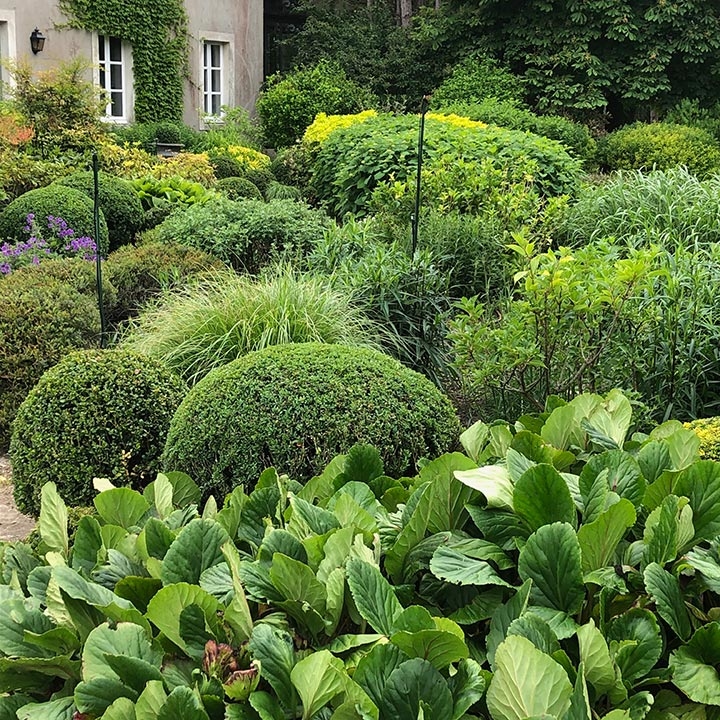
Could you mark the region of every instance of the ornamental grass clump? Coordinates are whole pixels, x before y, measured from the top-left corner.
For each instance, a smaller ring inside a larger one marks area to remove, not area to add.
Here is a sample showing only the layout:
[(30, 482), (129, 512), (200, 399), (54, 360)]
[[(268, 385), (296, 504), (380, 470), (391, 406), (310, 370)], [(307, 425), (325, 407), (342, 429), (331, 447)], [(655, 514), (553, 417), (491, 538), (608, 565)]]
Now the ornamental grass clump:
[(115, 484), (126, 485), (142, 490), (155, 476), (170, 420), (187, 390), (183, 381), (161, 363), (127, 350), (88, 350), (70, 354), (57, 365), (46, 372), (22, 404), (14, 421), (10, 449), (13, 462), (14, 496), (18, 508), (26, 514), (37, 515), (40, 508), (40, 489), (45, 482), (53, 481), (64, 501), (74, 505), (90, 505), (94, 496), (93, 478), (106, 478)]
[(252, 351), (260, 350), (272, 345), (310, 342), (333, 343), (352, 346), (378, 347), (382, 331), (352, 302), (350, 293), (333, 288), (327, 280), (298, 273), (288, 266), (281, 266), (256, 279), (226, 271), (206, 276), (195, 283), (167, 294), (141, 314), (123, 341), (123, 346), (160, 360), (177, 372), (191, 385), (202, 379), (208, 372)]
[(335, 455), (348, 451), (357, 442), (373, 444), (378, 450), (388, 475), (411, 473), (421, 458), (434, 457), (456, 446), (460, 426), (451, 402), (431, 381), (374, 349), (316, 343), (304, 343), (274, 346), (249, 354), (211, 373), (191, 390), (172, 420), (163, 457), (164, 468), (188, 473), (199, 483), (204, 495), (222, 496), (240, 483), (250, 489), (264, 469), (272, 466), (303, 483), (319, 472)]

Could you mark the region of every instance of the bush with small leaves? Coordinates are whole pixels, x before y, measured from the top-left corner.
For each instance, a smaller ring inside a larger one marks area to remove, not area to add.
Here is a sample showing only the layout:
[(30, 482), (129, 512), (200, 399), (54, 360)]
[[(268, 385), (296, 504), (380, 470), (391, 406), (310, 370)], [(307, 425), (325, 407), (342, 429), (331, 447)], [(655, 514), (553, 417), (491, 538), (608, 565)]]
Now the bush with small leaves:
[(13, 428), (10, 450), (13, 461), (14, 498), (19, 509), (27, 514), (38, 515), (41, 485), (49, 481), (55, 482), (59, 493), (69, 505), (90, 505), (94, 497), (93, 477), (107, 478), (115, 484), (128, 485), (140, 490), (155, 477), (170, 420), (187, 390), (183, 381), (160, 363), (135, 353), (122, 350), (90, 351), (73, 352), (45, 373), (20, 407)]
[(244, 177), (225, 177), (217, 183), (215, 189), (232, 200), (253, 199), (263, 201), (263, 196), (257, 186), (249, 180)]

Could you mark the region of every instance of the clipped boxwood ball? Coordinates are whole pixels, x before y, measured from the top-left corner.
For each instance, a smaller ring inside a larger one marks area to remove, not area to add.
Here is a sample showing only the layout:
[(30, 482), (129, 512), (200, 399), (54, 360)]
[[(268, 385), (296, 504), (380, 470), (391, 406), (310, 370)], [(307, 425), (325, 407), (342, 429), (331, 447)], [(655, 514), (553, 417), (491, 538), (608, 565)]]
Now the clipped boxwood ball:
[(161, 364), (133, 352), (117, 350), (89, 350), (72, 353), (44, 374), (19, 408), (13, 427), (10, 448), (12, 458), (15, 502), (22, 512), (37, 516), (40, 508), (40, 490), (44, 483), (53, 480), (67, 505), (91, 505), (96, 493), (93, 488), (93, 477), (109, 478), (113, 483), (141, 489), (155, 477), (170, 420), (187, 390), (183, 381)]
[[(0, 238), (15, 242), (28, 240), (29, 234), (25, 229), (28, 214), (33, 214), (38, 228), (51, 247), (61, 250), (67, 240), (56, 239), (49, 229), (47, 220), (49, 216), (62, 218), (73, 231), (75, 238), (86, 236), (95, 238), (94, 225), (93, 201), (82, 191), (73, 188), (53, 185), (29, 191), (12, 201), (0, 214)], [(100, 245), (103, 255), (108, 252), (108, 228), (101, 209), (100, 214)]]
[[(107, 224), (109, 236), (109, 249), (113, 250), (134, 240), (136, 234), (143, 226), (145, 218), (142, 204), (131, 183), (122, 178), (116, 177), (102, 171), (99, 175), (98, 190), (98, 201)], [(86, 194), (91, 200), (94, 196), (94, 181), (92, 172), (76, 172), (57, 181), (60, 185), (74, 188)]]
[(216, 183), (215, 189), (233, 200), (246, 199), (263, 200), (263, 196), (257, 186), (249, 180), (243, 177), (225, 177)]
[(189, 392), (172, 421), (163, 458), (163, 468), (187, 472), (201, 487), (204, 494), (221, 498), (239, 483), (250, 489), (264, 469), (272, 466), (302, 482), (320, 472), (335, 455), (346, 452), (357, 442), (373, 444), (381, 454), (387, 474), (397, 476), (413, 471), (419, 458), (438, 456), (455, 446), (461, 428), (451, 403), (428, 379), (378, 351), (343, 346), (311, 343), (270, 347), (244, 356), (208, 374)]

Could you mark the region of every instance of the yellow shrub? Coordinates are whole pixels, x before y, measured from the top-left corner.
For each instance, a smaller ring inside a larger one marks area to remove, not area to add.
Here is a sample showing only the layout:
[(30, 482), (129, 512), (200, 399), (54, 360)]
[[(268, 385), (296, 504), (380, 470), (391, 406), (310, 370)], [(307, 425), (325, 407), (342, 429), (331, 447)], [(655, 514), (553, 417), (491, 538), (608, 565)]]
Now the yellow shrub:
[(265, 154), (250, 148), (238, 145), (231, 145), (226, 148), (227, 153), (228, 153), (246, 167), (254, 170), (269, 169), (271, 162), (270, 158)]
[(187, 180), (199, 183), (206, 187), (212, 186), (216, 181), (212, 165), (210, 163), (207, 153), (190, 153), (182, 152), (172, 157), (163, 159), (151, 170), (150, 174), (157, 179), (162, 179), (174, 176), (179, 176)]
[(699, 419), (691, 422), (685, 423), (685, 427), (693, 430), (700, 439), (700, 445), (699, 452), (702, 459), (706, 459), (720, 461), (720, 417), (709, 417), (711, 418)]
[(317, 114), (313, 123), (306, 129), (302, 140), (303, 144), (310, 146), (322, 144), (329, 136), (336, 129), (348, 127), (355, 124), (363, 122), (372, 117), (378, 116), (376, 110), (367, 110), (356, 114), (336, 115), (328, 115), (322, 112)]
[(468, 118), (454, 114), (428, 113), (427, 117), (432, 119), (450, 124), (457, 127), (475, 129), (482, 129), (487, 127), (487, 124), (479, 121), (472, 120)]
[(158, 161), (157, 157), (148, 153), (140, 147), (139, 143), (125, 144), (121, 146), (111, 141), (99, 143), (99, 156), (101, 169), (111, 174), (128, 179), (136, 179), (149, 175)]

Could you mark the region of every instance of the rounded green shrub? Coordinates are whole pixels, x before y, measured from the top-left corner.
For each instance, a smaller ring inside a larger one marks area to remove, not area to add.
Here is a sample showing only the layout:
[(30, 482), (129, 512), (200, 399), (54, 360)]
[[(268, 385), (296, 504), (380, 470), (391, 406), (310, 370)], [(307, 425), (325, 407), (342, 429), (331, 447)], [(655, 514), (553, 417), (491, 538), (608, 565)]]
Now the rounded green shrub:
[(268, 147), (283, 148), (293, 144), (313, 121), (317, 113), (340, 114), (357, 112), (372, 106), (374, 99), (369, 92), (349, 79), (340, 65), (323, 60), (313, 67), (299, 69), (284, 75), (277, 74), (268, 78), (255, 107), (261, 120), (266, 143)]
[(250, 199), (263, 200), (263, 196), (258, 187), (249, 180), (244, 177), (225, 177), (217, 182), (215, 189), (222, 193), (229, 198), (233, 200)]
[(301, 275), (287, 266), (277, 268), (260, 278), (253, 278), (228, 271), (208, 275), (189, 287), (179, 288), (142, 313), (123, 341), (123, 345), (162, 361), (192, 385), (210, 371), (250, 352), (272, 345), (313, 341), (347, 345), (377, 347), (379, 331), (351, 301), (351, 293), (332, 288), (328, 279)]
[(219, 154), (210, 156), (210, 161), (216, 178), (219, 180), (232, 177), (239, 177), (243, 175), (243, 165), (239, 160), (228, 154)]
[(127, 246), (119, 249), (109, 255), (105, 264), (106, 275), (116, 290), (117, 300), (112, 307), (112, 321), (119, 322), (134, 315), (162, 291), (185, 283), (193, 276), (213, 269), (217, 270), (224, 267), (221, 261), (207, 253), (175, 243), (153, 242), (138, 246)]
[(37, 516), (39, 509), (40, 489), (44, 483), (53, 480), (66, 503), (73, 505), (90, 505), (94, 496), (93, 477), (107, 478), (113, 483), (141, 489), (154, 478), (159, 467), (159, 459), (171, 418), (187, 390), (182, 380), (159, 362), (125, 350), (89, 351), (74, 352), (45, 373), (20, 407), (14, 424), (10, 447), (13, 464), (14, 498), (20, 511)]
[(269, 185), (276, 180), (276, 179), (269, 167), (245, 167), (240, 176), (250, 181), (264, 194)]
[(269, 167), (278, 182), (303, 189), (310, 183), (310, 169), (312, 156), (308, 148), (301, 143), (279, 151)]
[[(35, 216), (35, 221), (41, 230), (47, 229), (47, 217), (61, 217), (74, 232), (75, 237), (88, 236), (95, 239), (93, 209), (93, 201), (83, 192), (70, 187), (65, 187), (54, 185), (29, 191), (12, 201), (0, 214), (0, 237), (16, 242), (28, 239), (28, 233), (25, 229), (27, 225), (27, 217), (30, 213)], [(108, 248), (108, 228), (102, 210), (100, 216), (100, 239), (98, 243), (104, 255)], [(64, 245), (64, 241), (58, 248), (51, 243), (52, 249), (61, 250)]]
[(524, 84), (522, 79), (500, 65), (495, 59), (484, 56), (474, 56), (465, 59), (455, 66), (446, 80), (433, 92), (431, 103), (432, 108), (442, 108), (451, 103), (464, 102), (479, 102), (488, 98), (519, 103), (524, 99)]
[[(142, 205), (131, 183), (126, 180), (103, 172), (99, 174), (98, 193), (99, 204), (107, 224), (109, 236), (109, 248), (113, 250), (134, 240), (136, 234), (142, 227), (144, 223), (144, 214)], [(60, 185), (71, 187), (84, 193), (93, 200), (94, 194), (94, 181), (92, 172), (77, 172), (58, 181)]]
[(264, 469), (271, 466), (303, 482), (322, 470), (336, 454), (346, 452), (357, 442), (373, 444), (381, 454), (387, 475), (398, 476), (413, 471), (419, 458), (437, 456), (456, 446), (460, 426), (451, 403), (429, 380), (379, 352), (368, 349), (309, 343), (271, 347), (245, 356), (209, 374), (189, 392), (172, 420), (163, 457), (164, 468), (185, 471), (199, 483), (204, 493), (222, 497), (240, 482), (250, 488)]
[(302, 194), (299, 188), (274, 181), (269, 184), (266, 189), (265, 194), (267, 200), (302, 200)]
[(598, 149), (601, 164), (608, 170), (654, 169), (663, 170), (683, 165), (691, 172), (701, 177), (706, 177), (720, 170), (720, 144), (708, 131), (701, 128), (667, 123), (637, 123), (620, 129), (608, 135)]
[(10, 436), (10, 425), (22, 401), (44, 372), (73, 350), (95, 347), (99, 342), (100, 322), (96, 299), (89, 293), (80, 292), (64, 280), (50, 277), (44, 270), (45, 265), (53, 265), (50, 260), (44, 265), (29, 267), (13, 273), (0, 281), (0, 368), (0, 448), (7, 448)]
[(175, 242), (210, 253), (236, 269), (254, 273), (274, 260), (284, 258), (302, 258), (331, 222), (321, 211), (311, 209), (305, 205), (291, 200), (264, 202), (256, 200), (234, 201), (224, 197), (218, 197), (202, 205), (193, 206), (183, 213), (173, 214), (154, 230), (154, 239), (163, 242)]

